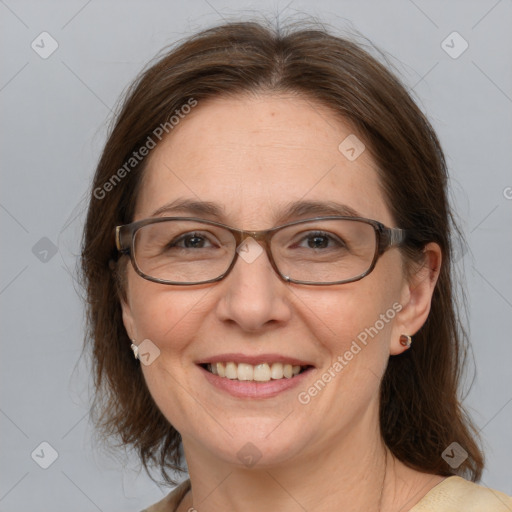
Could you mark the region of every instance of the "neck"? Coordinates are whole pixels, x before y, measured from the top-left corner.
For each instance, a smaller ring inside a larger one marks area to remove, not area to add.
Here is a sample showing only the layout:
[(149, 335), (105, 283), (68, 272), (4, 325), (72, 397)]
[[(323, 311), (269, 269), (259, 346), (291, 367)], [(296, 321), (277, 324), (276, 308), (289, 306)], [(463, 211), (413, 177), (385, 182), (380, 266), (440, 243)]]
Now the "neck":
[(329, 510), (343, 510), (347, 512), (384, 512), (383, 501), (386, 488), (393, 477), (394, 464), (387, 464), (391, 459), (377, 429), (352, 429), (348, 435), (338, 432), (320, 446), (320, 442), (302, 451), (301, 455), (281, 463), (263, 466), (257, 465), (250, 469), (228, 464), (212, 458), (198, 447), (184, 439), (184, 447), (193, 489), (186, 505), (202, 512), (211, 512), (221, 510), (243, 510), (248, 512), (277, 509), (283, 512), (306, 510), (310, 512)]

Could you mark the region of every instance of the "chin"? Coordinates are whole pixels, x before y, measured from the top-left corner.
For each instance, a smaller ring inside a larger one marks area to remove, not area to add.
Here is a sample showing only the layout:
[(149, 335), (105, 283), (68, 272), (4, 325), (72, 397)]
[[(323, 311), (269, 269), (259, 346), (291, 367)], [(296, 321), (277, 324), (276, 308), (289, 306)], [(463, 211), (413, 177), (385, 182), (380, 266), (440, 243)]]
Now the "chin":
[(251, 469), (260, 469), (272, 467), (287, 463), (297, 455), (303, 456), (308, 443), (304, 435), (304, 429), (299, 432), (276, 428), (279, 423), (274, 417), (271, 421), (263, 421), (251, 420), (250, 423), (238, 422), (237, 427), (238, 432), (231, 431), (232, 437), (223, 430), (216, 437), (210, 436), (202, 442), (204, 449), (210, 452), (211, 456), (220, 459), (226, 464)]

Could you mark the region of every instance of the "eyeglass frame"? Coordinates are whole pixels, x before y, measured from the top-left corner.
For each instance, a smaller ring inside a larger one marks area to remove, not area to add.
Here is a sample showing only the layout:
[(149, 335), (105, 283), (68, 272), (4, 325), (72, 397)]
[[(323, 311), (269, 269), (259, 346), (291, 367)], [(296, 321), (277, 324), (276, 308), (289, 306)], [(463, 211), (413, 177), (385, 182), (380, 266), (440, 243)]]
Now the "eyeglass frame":
[[(121, 255), (128, 255), (136, 273), (146, 280), (160, 284), (180, 286), (189, 286), (212, 283), (220, 281), (226, 277), (234, 267), (238, 259), (239, 252), (235, 249), (232, 261), (226, 270), (218, 277), (208, 280), (196, 282), (176, 282), (155, 278), (146, 274), (139, 268), (135, 258), (135, 235), (137, 231), (147, 225), (170, 221), (192, 221), (223, 228), (230, 232), (235, 240), (237, 249), (248, 238), (252, 238), (263, 246), (270, 264), (276, 273), (284, 282), (289, 283), (316, 286), (327, 286), (351, 283), (361, 280), (373, 271), (379, 258), (384, 252), (393, 247), (397, 247), (404, 243), (407, 238), (408, 230), (396, 227), (390, 228), (378, 221), (362, 217), (344, 216), (322, 216), (313, 218), (297, 220), (265, 230), (251, 231), (242, 230), (214, 221), (191, 217), (157, 217), (144, 219), (115, 227), (115, 239), (116, 247)], [(332, 282), (324, 282), (302, 281), (293, 279), (280, 272), (274, 259), (270, 246), (272, 238), (277, 231), (287, 227), (310, 222), (322, 221), (323, 220), (350, 220), (368, 224), (373, 227), (376, 238), (375, 250), (371, 264), (366, 271), (353, 278)], [(130, 243), (122, 243), (128, 237)]]

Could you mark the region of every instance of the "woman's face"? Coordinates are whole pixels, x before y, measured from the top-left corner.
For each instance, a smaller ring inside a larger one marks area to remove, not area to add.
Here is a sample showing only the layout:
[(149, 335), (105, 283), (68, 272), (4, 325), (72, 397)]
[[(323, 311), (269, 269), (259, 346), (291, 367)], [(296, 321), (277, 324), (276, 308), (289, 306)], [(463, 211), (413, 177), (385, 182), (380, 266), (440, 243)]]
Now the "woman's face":
[[(130, 264), (127, 268), (127, 302), (123, 304), (123, 316), (127, 332), (138, 344), (147, 339), (161, 351), (149, 365), (140, 365), (150, 391), (161, 412), (182, 435), (185, 448), (230, 463), (243, 464), (251, 454), (260, 465), (286, 462), (328, 450), (342, 434), (367, 435), (378, 426), (379, 385), (390, 354), (401, 351), (397, 340), (405, 327), (398, 312), (409, 295), (400, 253), (395, 247), (382, 255), (372, 273), (358, 282), (331, 286), (312, 286), (284, 283), (272, 269), (265, 253), (252, 246), (255, 259), (239, 257), (230, 274), (220, 282), (205, 285), (171, 286), (150, 282), (137, 275)], [(243, 230), (262, 230), (281, 224), (292, 202), (336, 203), (390, 226), (394, 226), (368, 150), (354, 160), (351, 150), (343, 154), (338, 147), (353, 131), (323, 107), (296, 97), (264, 95), (202, 102), (151, 153), (136, 207), (135, 220), (152, 217), (158, 208), (183, 200), (215, 203), (221, 213), (220, 218), (182, 207), (161, 211), (157, 216), (193, 216), (217, 221)], [(211, 361), (244, 362), (247, 356), (254, 362), (293, 362), (310, 366), (309, 370), (294, 377), (273, 380), (268, 384), (248, 382), (237, 383), (211, 374), (198, 364)], [(289, 221), (319, 216), (319, 210), (297, 217), (285, 218)]]

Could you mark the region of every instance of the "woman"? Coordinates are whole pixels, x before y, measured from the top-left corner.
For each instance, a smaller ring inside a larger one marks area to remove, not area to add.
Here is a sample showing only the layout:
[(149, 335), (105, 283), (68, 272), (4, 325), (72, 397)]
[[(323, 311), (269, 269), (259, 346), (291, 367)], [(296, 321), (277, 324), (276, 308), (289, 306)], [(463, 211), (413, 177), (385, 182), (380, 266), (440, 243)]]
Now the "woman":
[(181, 446), (190, 478), (148, 511), (291, 510), (398, 511), (511, 510), (511, 498), (461, 478), (478, 481), (484, 464), (474, 428), (456, 396), (464, 344), (452, 294), (450, 230), (451, 216), (446, 197), (446, 165), (433, 129), (396, 78), (357, 45), (318, 29), (299, 28), (282, 33), (255, 23), (231, 23), (199, 33), (162, 57), (130, 88), (96, 171), (83, 242), (82, 266), (88, 295), (88, 318), (95, 362), (97, 423), (102, 432), (136, 448), (145, 466), (158, 465), (164, 478), (181, 467)]

